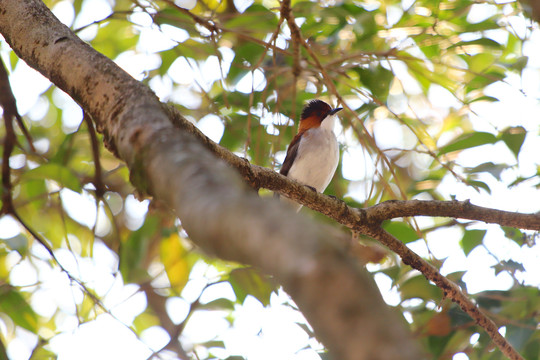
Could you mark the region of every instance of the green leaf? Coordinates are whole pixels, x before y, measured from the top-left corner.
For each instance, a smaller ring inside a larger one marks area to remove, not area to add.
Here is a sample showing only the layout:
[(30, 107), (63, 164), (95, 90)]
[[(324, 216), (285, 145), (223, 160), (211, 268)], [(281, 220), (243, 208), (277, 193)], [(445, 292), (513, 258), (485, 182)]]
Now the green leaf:
[(394, 236), (403, 243), (406, 244), (414, 241), (419, 239), (417, 232), (412, 229), (409, 225), (403, 222), (393, 221), (387, 221), (383, 223), (383, 228), (388, 232)]
[(501, 27), (500, 26), (498, 22), (499, 20), (497, 16), (493, 16), (481, 22), (472, 24), (467, 22), (464, 32), (476, 32), (495, 29), (499, 29)]
[(8, 245), (10, 249), (16, 250), (19, 254), (23, 255), (25, 254), (28, 247), (28, 239), (21, 233), (11, 238), (3, 239), (1, 241)]
[(508, 164), (495, 164), (492, 162), (488, 162), (479, 165), (473, 168), (465, 169), (465, 172), (469, 174), (479, 173), (482, 172), (486, 172), (490, 174), (495, 178), (498, 180), (501, 180), (500, 176), (502, 172), (508, 168)]
[(506, 77), (507, 69), (501, 66), (494, 64), (492, 59), (487, 54), (478, 54), (470, 61), (470, 65), (472, 73), (470, 73), (465, 88), (467, 94), (474, 90), (483, 89), (488, 85), (504, 79)]
[(529, 341), (521, 352), (521, 355), (526, 359), (532, 359), (537, 358), (540, 353), (540, 343), (537, 341)]
[(245, 268), (233, 269), (229, 275), (229, 281), (239, 302), (243, 303), (247, 295), (252, 295), (261, 302), (264, 306), (268, 306), (270, 302), (270, 295), (275, 290), (275, 286), (270, 283), (256, 270)]
[(410, 59), (412, 60), (406, 60), (409, 72), (417, 82), (418, 81), (425, 93), (429, 90), (430, 86), (434, 83), (443, 87), (452, 93), (455, 93), (457, 86), (456, 82), (447, 76), (446, 72), (447, 68), (437, 64), (429, 64), (434, 67), (433, 70), (429, 69), (427, 64), (425, 61), (418, 59), (412, 59), (410, 54), (404, 52), (400, 52), (399, 55), (404, 57), (404, 59)]
[(59, 164), (55, 163), (51, 163), (42, 165), (26, 172), (21, 177), (26, 180), (33, 180), (46, 179), (53, 180), (61, 186), (68, 188), (76, 192), (80, 193), (82, 189), (81, 183), (75, 174), (68, 168)]
[(225, 23), (224, 27), (228, 29), (234, 29), (238, 31), (261, 33), (269, 33), (274, 31), (278, 22), (276, 15), (265, 7), (259, 4), (254, 4), (247, 9), (242, 16), (233, 17)]
[(474, 187), (478, 192), (480, 190), (478, 189), (483, 189), (489, 194), (491, 194), (491, 188), (484, 182), (476, 180), (468, 179), (466, 180), (467, 184)]
[(509, 296), (507, 291), (489, 290), (475, 294), (476, 300), (480, 308), (486, 309), (486, 310), (498, 313), (501, 309), (503, 301), (503, 299), (508, 298)]
[(446, 336), (429, 336), (427, 340), (429, 349), (432, 354), (435, 355), (435, 358), (440, 358), (439, 356), (443, 353), (452, 335), (448, 335)]
[(179, 57), (179, 53), (177, 50), (177, 48), (173, 48), (159, 53), (159, 54), (161, 58), (161, 64), (158, 70), (158, 71), (161, 76), (165, 75), (174, 61)]
[(513, 153), (517, 159), (527, 133), (525, 129), (521, 125), (516, 127), (510, 127), (504, 130), (500, 138)]
[[(64, 165), (69, 162), (70, 159), (73, 155), (76, 150), (74, 147), (75, 138), (80, 133), (75, 132), (65, 136), (62, 141), (57, 147), (53, 157), (49, 159), (51, 163), (57, 163), (61, 165)], [(61, 112), (59, 111), (57, 116), (61, 116)]]
[(517, 271), (523, 272), (526, 270), (525, 269), (522, 263), (511, 260), (506, 261), (504, 260), (497, 264), (491, 267), (495, 270), (495, 274), (498, 275), (501, 271), (506, 271), (513, 274)]
[(521, 73), (526, 66), (527, 66), (529, 58), (526, 56), (520, 56), (512, 63), (509, 66), (510, 68), (515, 70)]
[(451, 322), (453, 327), (463, 327), (461, 326), (468, 324), (473, 326), (474, 322), (470, 316), (466, 313), (459, 307), (456, 305), (451, 305), (450, 309), (447, 311), (447, 315), (450, 316)]
[(250, 43), (246, 43), (241, 45), (240, 45), (235, 48), (235, 57), (233, 61), (232, 65), (227, 76), (228, 81), (235, 86), (246, 74), (250, 73), (249, 67), (255, 65), (259, 60), (265, 49), (264, 47), (258, 44)]
[(16, 55), (14, 51), (12, 51), (9, 53), (10, 71), (11, 69), (11, 73), (15, 68), (16, 67), (19, 60), (18, 56)]
[(525, 238), (525, 234), (519, 229), (511, 227), (503, 226), (501, 226), (501, 228), (504, 232), (504, 233), (507, 238), (512, 240), (521, 246), (523, 243)]
[(0, 311), (10, 317), (15, 324), (31, 332), (36, 333), (38, 324), (37, 319), (37, 315), (26, 301), (24, 297), (18, 292), (16, 288), (6, 284), (3, 284), (0, 288)]
[(215, 49), (212, 44), (204, 41), (196, 40), (191, 38), (174, 48), (175, 52), (177, 53), (177, 57), (183, 56), (187, 58), (190, 58), (198, 60), (203, 60), (208, 58), (208, 56), (215, 54)]
[(469, 101), (467, 101), (467, 104), (472, 104), (470, 103), (481, 101), (494, 102), (498, 102), (499, 100), (499, 99), (492, 96), (481, 96), (476, 98), (475, 98)]
[(473, 46), (478, 46), (482, 47), (486, 51), (491, 51), (502, 48), (501, 44), (491, 39), (487, 38), (482, 38), (478, 39), (469, 41), (461, 41), (449, 47), (449, 49), (450, 49), (458, 47), (465, 48)]
[(465, 283), (462, 278), (466, 273), (466, 271), (455, 271), (457, 272), (450, 273), (446, 275), (445, 275), (448, 279), (452, 281), (464, 289), (468, 288), (467, 287), (466, 283)]
[(212, 340), (199, 344), (207, 348), (225, 348), (225, 345), (223, 341), (217, 340)]
[(438, 303), (442, 298), (442, 290), (436, 286), (432, 284), (421, 275), (417, 275), (407, 280), (399, 286), (399, 291), (401, 295), (402, 300), (405, 300), (415, 298), (419, 298), (427, 301), (429, 300), (433, 300)]
[(495, 56), (490, 53), (480, 53), (468, 58), (469, 68), (471, 72), (481, 73), (491, 66), (495, 60)]
[(137, 334), (140, 334), (145, 330), (153, 326), (157, 326), (161, 325), (159, 318), (155, 315), (147, 312), (143, 312), (137, 316), (134, 320), (133, 322), (133, 326)]
[(234, 310), (234, 303), (228, 299), (224, 298), (219, 298), (204, 304), (202, 304), (197, 307), (197, 309), (212, 310)]
[(461, 135), (449, 144), (440, 149), (439, 154), (440, 155), (446, 154), (455, 151), (466, 149), (488, 144), (492, 144), (498, 141), (496, 136), (490, 133), (484, 132), (474, 132)]
[(127, 22), (114, 19), (112, 19), (100, 27), (96, 36), (91, 43), (94, 48), (106, 56), (113, 59), (123, 52), (134, 49), (139, 39), (139, 34), (135, 32), (133, 27), (127, 25)]
[(382, 102), (386, 102), (390, 88), (390, 84), (394, 77), (394, 75), (391, 71), (386, 69), (379, 64), (378, 66), (371, 66), (368, 68), (364, 68), (360, 67), (356, 68), (356, 72), (359, 74), (361, 83), (368, 89), (369, 89), (376, 98)]
[(21, 182), (20, 189), (20, 195), (16, 198), (20, 201), (28, 202), (28, 205), (22, 210), (27, 212), (31, 212), (34, 214), (41, 212), (43, 206), (47, 203), (47, 199), (49, 191), (46, 184), (44, 179), (40, 179), (36, 180), (32, 180)]
[(45, 348), (43, 347), (49, 344), (46, 343), (48, 342), (43, 341), (39, 341), (36, 347), (32, 351), (32, 352), (31, 356), (29, 360), (35, 360), (52, 359), (56, 359), (57, 355), (53, 352), (52, 351)]
[(127, 241), (123, 242), (120, 250), (120, 267), (121, 273), (125, 282), (138, 282), (148, 280), (148, 274), (144, 266), (144, 261), (149, 248), (151, 239), (159, 229), (159, 218), (155, 216), (148, 216), (145, 221), (142, 227), (136, 231), (131, 233)]
[(82, 7), (83, 0), (77, 0), (73, 1), (73, 6), (75, 10), (75, 13), (79, 13)]
[(159, 25), (165, 24), (173, 26), (187, 31), (193, 37), (198, 36), (199, 32), (196, 27), (191, 17), (187, 14), (180, 12), (175, 9), (168, 7), (166, 7), (156, 13), (153, 17), (155, 23)]
[(481, 244), (486, 233), (486, 230), (467, 230), (461, 240), (460, 244), (465, 254), (465, 255), (469, 255), (472, 250), (477, 246)]
[(535, 329), (538, 324), (534, 318), (530, 318), (522, 324), (508, 324), (506, 327), (506, 337), (510, 343), (514, 346), (517, 351), (521, 350), (535, 332)]
[(400, 267), (398, 266), (393, 266), (377, 271), (387, 275), (391, 280), (392, 278), (392, 286), (396, 285), (399, 279), (403, 274)]
[(432, 58), (438, 56), (440, 53), (440, 45), (438, 44), (429, 44), (431, 45), (423, 46), (420, 48), (422, 52), (426, 55), (427, 58)]

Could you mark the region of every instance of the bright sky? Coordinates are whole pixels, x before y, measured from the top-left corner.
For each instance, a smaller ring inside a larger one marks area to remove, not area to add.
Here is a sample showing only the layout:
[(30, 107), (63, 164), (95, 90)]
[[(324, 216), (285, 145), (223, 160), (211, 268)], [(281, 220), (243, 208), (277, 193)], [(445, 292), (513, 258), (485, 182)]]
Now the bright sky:
[[(58, 269), (53, 270), (38, 261), (23, 260), (13, 253), (10, 259), (13, 268), (9, 279), (14, 286), (31, 286), (39, 282), (40, 288), (30, 301), (37, 314), (50, 318), (59, 308), (64, 314), (55, 325), (64, 332), (52, 338), (49, 344), (61, 359), (145, 359), (168, 342), (168, 335), (159, 327), (149, 328), (138, 340), (128, 327), (146, 305), (146, 300), (135, 285), (125, 284), (117, 273), (118, 259), (103, 245), (96, 241), (93, 259), (76, 257), (66, 250), (58, 250), (56, 254), (64, 267), (81, 280), (90, 284), (102, 298), (110, 313), (99, 315), (95, 321), (79, 325), (74, 306), (84, 298), (82, 292)], [(212, 339), (217, 336), (224, 341), (231, 354), (242, 354), (250, 359), (317, 359), (315, 352), (304, 348), (309, 339), (296, 323), (305, 321), (289, 306), (286, 294), (272, 295), (272, 307), (266, 308), (249, 296), (242, 307), (238, 307), (232, 328), (217, 312), (197, 312), (182, 335), (185, 345)], [(488, 94), (499, 98), (501, 102), (473, 104), (473, 123), (476, 130), (489, 132), (509, 126), (521, 125), (529, 131), (521, 152), (519, 167), (503, 172), (502, 177), (508, 185), (518, 174), (525, 177), (536, 174), (539, 163), (540, 143), (539, 139), (540, 59), (540, 32), (535, 29), (524, 49), (524, 54), (530, 57), (524, 78), (512, 77), (489, 87)], [(505, 238), (498, 226), (478, 225), (478, 229), (488, 229), (484, 247), (478, 247), (466, 258), (459, 246), (461, 231), (456, 229), (441, 230), (428, 234), (427, 243), (421, 239), (409, 246), (420, 255), (428, 257), (428, 248), (437, 259), (448, 258), (442, 269), (443, 274), (467, 269), (465, 279), (469, 292), (473, 293), (488, 289), (507, 289), (513, 282), (505, 272), (496, 277), (491, 266), (499, 261), (512, 259), (523, 263), (526, 271), (517, 275), (525, 284), (540, 285), (540, 246), (522, 248)], [(473, 204), (513, 211), (534, 212), (539, 210), (540, 192), (527, 182), (511, 189), (486, 175), (481, 177), (493, 190), (491, 195), (471, 189), (449, 177), (441, 185), (445, 198), (470, 199)], [(147, 71), (159, 67), (159, 59), (155, 52), (169, 48), (187, 39), (186, 31), (164, 26), (163, 33), (152, 27), (151, 19), (146, 14), (132, 15), (132, 21), (140, 25), (141, 37), (136, 50), (121, 55), (115, 61), (136, 78), (142, 79)], [(210, 57), (199, 72), (185, 59), (176, 60), (165, 77), (152, 80), (149, 84), (163, 100), (181, 101), (184, 106), (196, 108), (201, 102), (187, 90), (173, 90), (173, 82), (188, 84), (196, 80), (203, 88), (221, 77), (216, 64), (218, 58)], [(20, 61), (10, 78), (21, 114), (39, 120), (50, 105), (39, 95), (50, 86), (49, 82)], [(372, 162), (359, 146), (351, 146), (343, 155), (343, 176), (354, 183), (350, 195), (361, 201), (365, 199), (373, 167)], [(201, 262), (196, 265), (181, 297), (169, 299), (167, 309), (172, 319), (179, 324), (185, 318), (190, 302), (197, 298), (206, 281), (218, 275), (215, 269)], [(89, 195), (62, 190), (61, 195), (68, 215), (91, 228), (98, 219), (98, 231), (107, 232), (107, 224), (101, 210), (96, 212), (95, 203)], [(499, 143), (461, 152), (458, 159), (459, 164), (472, 167), (485, 161), (515, 163), (513, 156), (503, 144)], [(380, 116), (374, 127), (374, 136), (381, 148), (408, 147), (407, 130), (396, 121)], [(83, 117), (80, 108), (59, 89), (54, 91), (54, 103), (63, 109), (63, 124), (67, 131), (75, 130)], [(9, 343), (8, 354), (12, 360), (27, 359), (38, 338), (24, 330), (17, 329), (15, 338)], [(74, 24), (76, 28), (107, 16), (112, 9), (106, 0), (88, 0)], [(430, 95), (431, 107), (418, 108), (420, 115), (444, 116), (448, 106), (456, 101), (446, 90), (434, 87)], [(217, 115), (207, 115), (196, 125), (213, 140), (220, 141), (224, 128)], [(145, 201), (141, 203), (130, 196), (125, 205), (133, 228), (140, 226), (149, 204)], [(376, 280), (388, 304), (399, 304), (397, 292), (391, 289), (390, 279), (379, 273)], [(20, 232), (18, 224), (8, 216), (0, 219), (0, 239), (12, 238)], [(70, 1), (60, 1), (53, 10), (64, 23), (71, 25), (74, 20), (74, 12)], [(241, 80), (237, 89), (247, 92), (264, 86), (264, 77), (260, 72)], [(203, 302), (219, 297), (235, 298), (230, 286), (221, 284), (204, 292)], [(221, 48), (225, 72), (233, 56), (231, 49)], [(471, 16), (479, 19), (490, 14), (490, 7), (479, 7)], [(96, 27), (90, 27), (79, 34), (88, 41), (95, 36)], [(33, 252), (37, 258), (49, 259), (42, 248), (34, 245)], [(337, 127), (340, 142), (350, 144), (351, 138)], [(2, 41), (0, 55), (7, 60), (7, 44)], [(432, 219), (418, 218), (420, 227), (434, 223)], [(0, 318), (0, 331), (7, 336), (7, 326)], [(466, 360), (466, 354), (458, 354), (453, 360)], [(276, 120), (269, 116), (263, 119), (269, 125)], [(523, 24), (517, 20), (514, 25), (519, 32)], [(226, 353), (215, 350), (215, 355), (227, 357)], [(41, 337), (50, 338), (46, 330), (42, 330)], [(44, 139), (38, 146), (46, 148), (48, 144)], [(205, 356), (203, 348), (198, 348), (200, 358)], [(155, 274), (163, 273), (162, 268), (155, 268)], [(166, 278), (157, 279), (166, 285)], [(269, 126), (268, 132), (278, 131)]]

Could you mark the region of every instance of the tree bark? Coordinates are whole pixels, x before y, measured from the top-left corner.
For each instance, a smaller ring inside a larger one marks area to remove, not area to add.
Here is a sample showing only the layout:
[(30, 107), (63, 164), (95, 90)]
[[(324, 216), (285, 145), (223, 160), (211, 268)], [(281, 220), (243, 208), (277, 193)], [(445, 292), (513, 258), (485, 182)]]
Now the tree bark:
[(316, 334), (336, 359), (419, 359), (423, 358), (401, 319), (386, 306), (369, 276), (347, 253), (345, 243), (334, 230), (318, 225), (276, 202), (261, 200), (226, 163), (216, 158), (197, 138), (173, 125), (163, 106), (148, 88), (131, 77), (110, 60), (91, 48), (57, 20), (40, 0), (0, 0), (0, 31), (17, 55), (71, 96), (95, 121), (97, 129), (103, 133), (107, 147), (128, 165), (133, 182), (141, 192), (150, 194), (175, 210), (192, 239), (207, 252), (224, 259), (253, 265), (274, 276), (284, 287), (313, 326)]

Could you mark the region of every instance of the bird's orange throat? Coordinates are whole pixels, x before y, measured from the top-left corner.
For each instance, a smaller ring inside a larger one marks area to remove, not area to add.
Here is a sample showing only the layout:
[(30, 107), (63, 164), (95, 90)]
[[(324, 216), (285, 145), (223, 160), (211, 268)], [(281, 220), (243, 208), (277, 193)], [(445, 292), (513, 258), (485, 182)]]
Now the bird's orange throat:
[(321, 120), (316, 116), (310, 116), (300, 121), (298, 132), (298, 133), (302, 133), (312, 128), (317, 128), (321, 126)]

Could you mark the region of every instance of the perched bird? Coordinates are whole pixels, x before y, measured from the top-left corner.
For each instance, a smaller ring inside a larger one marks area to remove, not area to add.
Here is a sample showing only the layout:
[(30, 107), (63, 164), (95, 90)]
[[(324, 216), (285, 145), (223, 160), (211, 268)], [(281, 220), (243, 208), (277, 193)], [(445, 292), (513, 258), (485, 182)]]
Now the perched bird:
[[(337, 140), (333, 130), (337, 114), (342, 108), (332, 109), (326, 102), (319, 100), (312, 100), (303, 109), (297, 135), (293, 139), (288, 147), (286, 157), (281, 168), (280, 173), (303, 184), (313, 188), (319, 192), (323, 192), (330, 182), (336, 170), (339, 160), (339, 149)], [(299, 212), (302, 205), (287, 199), (283, 199), (295, 206)]]

